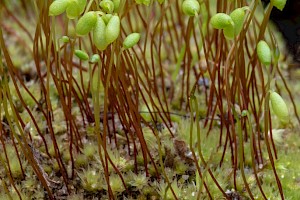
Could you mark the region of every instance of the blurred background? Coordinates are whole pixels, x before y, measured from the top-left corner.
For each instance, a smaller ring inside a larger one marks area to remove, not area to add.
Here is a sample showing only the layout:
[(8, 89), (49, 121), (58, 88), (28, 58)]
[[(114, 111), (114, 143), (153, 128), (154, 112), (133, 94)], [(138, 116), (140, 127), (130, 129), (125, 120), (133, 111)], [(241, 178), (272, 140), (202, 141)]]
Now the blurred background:
[[(271, 19), (282, 33), (287, 42), (287, 48), (293, 56), (294, 60), (294, 61), (298, 63), (298, 66), (300, 66), (300, 1), (298, 0), (287, 0), (287, 2), (285, 8), (281, 11), (275, 8), (273, 8), (271, 15)], [(268, 0), (264, 0), (265, 5), (271, 1)]]

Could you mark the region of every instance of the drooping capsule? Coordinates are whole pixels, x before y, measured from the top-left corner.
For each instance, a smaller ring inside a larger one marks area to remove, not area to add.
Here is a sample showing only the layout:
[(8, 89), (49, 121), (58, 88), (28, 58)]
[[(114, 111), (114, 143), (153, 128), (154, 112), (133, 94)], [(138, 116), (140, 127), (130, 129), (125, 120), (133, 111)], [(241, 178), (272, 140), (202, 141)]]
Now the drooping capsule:
[(90, 59), (90, 63), (96, 63), (100, 61), (100, 56), (97, 54), (93, 54), (95, 55), (92, 55)]
[(120, 20), (119, 16), (115, 15), (116, 16), (112, 16), (108, 23), (107, 23), (105, 31), (105, 35), (107, 43), (109, 44), (115, 41), (118, 37), (120, 33)]
[(80, 14), (80, 9), (79, 2), (76, 0), (69, 0), (69, 4), (66, 9), (66, 13), (68, 18), (70, 19), (74, 19), (78, 17)]
[(77, 35), (82, 36), (87, 34), (95, 27), (97, 20), (97, 16), (96, 12), (92, 11), (86, 13), (79, 19), (75, 29)]
[(100, 6), (104, 12), (109, 13), (113, 13), (114, 9), (114, 3), (110, 0), (103, 0), (100, 2)]
[(66, 11), (67, 8), (69, 4), (69, 0), (57, 0), (52, 2), (49, 8), (49, 16), (56, 16), (61, 14)]
[(123, 43), (123, 47), (126, 49), (133, 47), (136, 43), (137, 44), (140, 39), (141, 36), (140, 33), (132, 33), (126, 37)]
[(215, 15), (211, 17), (210, 22), (213, 27), (214, 28), (219, 29), (223, 29), (233, 24), (234, 23), (230, 16), (224, 13), (219, 13), (215, 14)]
[(78, 4), (79, 10), (80, 15), (84, 12), (86, 4), (87, 4), (87, 0), (77, 0)]
[(85, 61), (89, 59), (89, 57), (87, 53), (81, 50), (75, 50), (74, 54), (81, 60)]
[(99, 16), (97, 17), (97, 21), (93, 30), (93, 42), (97, 48), (98, 49), (101, 51), (105, 50), (107, 47), (109, 43), (107, 42), (106, 37), (105, 31), (106, 29), (106, 25), (103, 19)]
[(271, 64), (271, 59), (272, 57), (270, 48), (266, 42), (262, 40), (257, 44), (257, 54), (259, 59), (261, 63), (267, 66)]
[(281, 121), (286, 122), (289, 120), (289, 112), (286, 104), (282, 97), (277, 93), (272, 91), (270, 91), (270, 99), (271, 107), (274, 113)]
[(286, 4), (286, 0), (271, 0), (272, 4), (278, 9), (281, 11), (282, 11)]
[(111, 14), (105, 14), (100, 17), (104, 20), (105, 24), (109, 24), (108, 23), (113, 15)]
[(67, 36), (63, 36), (59, 39), (64, 43), (68, 43), (70, 40), (71, 39)]
[(238, 8), (231, 12), (230, 15), (229, 15), (234, 23), (230, 26), (224, 28), (224, 34), (226, 38), (231, 39), (232, 39), (240, 33), (243, 27), (245, 15), (245, 10), (248, 8), (246, 7), (241, 7), (243, 8)]
[(185, 0), (184, 2), (183, 0), (182, 6), (182, 10), (184, 14), (191, 16), (195, 16), (195, 14), (200, 12), (200, 5), (198, 1), (196, 0)]

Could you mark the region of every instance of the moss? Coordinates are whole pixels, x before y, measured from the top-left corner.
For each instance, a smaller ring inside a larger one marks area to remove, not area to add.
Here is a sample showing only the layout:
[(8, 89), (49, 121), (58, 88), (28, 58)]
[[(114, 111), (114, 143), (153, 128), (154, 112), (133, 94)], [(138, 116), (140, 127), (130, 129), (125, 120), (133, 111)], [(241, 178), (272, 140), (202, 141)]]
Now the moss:
[(177, 157), (176, 161), (175, 159), (175, 165), (174, 163), (175, 167), (175, 168), (174, 170), (176, 174), (181, 175), (186, 174), (186, 173), (189, 168), (189, 167), (185, 162), (181, 162), (183, 161)]
[(171, 200), (175, 198), (174, 195), (174, 194), (175, 194), (177, 198), (182, 198), (181, 188), (178, 185), (177, 181), (173, 181), (171, 184), (171, 186), (174, 192), (175, 193), (173, 194), (171, 190), (168, 186), (168, 184), (163, 181), (159, 182), (161, 183), (154, 183), (155, 186), (156, 184), (157, 191), (161, 199)]
[(8, 162), (6, 159), (4, 152), (2, 152), (0, 156), (2, 161), (3, 159), (6, 164), (7, 170), (9, 167), (12, 177), (19, 179), (23, 178), (22, 166), (26, 168), (27, 162), (28, 161), (23, 161), (23, 160), (21, 155), (18, 156), (21, 158), (21, 164), (18, 158), (17, 153), (15, 149), (12, 144), (7, 144), (6, 147), (6, 151)]
[(84, 154), (77, 154), (75, 157), (75, 166), (79, 168), (79, 167), (83, 167), (88, 164), (88, 157)]
[(92, 192), (101, 191), (99, 190), (103, 189), (103, 185), (104, 181), (102, 173), (98, 171), (92, 170), (94, 169), (88, 169), (81, 171), (83, 172), (78, 173), (78, 177), (79, 176), (81, 181), (81, 185), (85, 191), (86, 190), (88, 192)]
[(89, 158), (93, 158), (97, 152), (98, 148), (97, 144), (91, 143), (87, 143), (86, 145), (85, 143), (83, 150), (83, 154), (87, 156)]
[(113, 193), (116, 195), (123, 192), (124, 190), (125, 192), (125, 188), (119, 176), (115, 174), (111, 174), (109, 178), (110, 180), (109, 179), (109, 184)]
[(137, 190), (141, 191), (144, 187), (148, 185), (148, 179), (150, 178), (146, 177), (146, 175), (144, 172), (143, 174), (141, 173), (136, 174), (132, 172), (128, 172), (126, 175), (126, 176), (128, 180), (127, 180), (129, 185), (136, 188)]
[[(7, 161), (2, 150), (6, 148), (13, 178), (21, 194), (30, 199), (44, 199), (48, 197), (25, 157), (25, 152), (20, 153), (21, 162), (18, 161), (15, 151), (11, 144), (12, 139), (11, 130), (16, 130), (18, 124), (26, 130), (24, 136), (17, 130), (16, 146), (20, 150), (20, 142), (26, 145), (26, 141), (36, 147), (35, 158), (41, 165), (51, 180), (58, 180), (61, 185), (68, 184), (70, 195), (67, 199), (110, 199), (104, 176), (107, 167), (110, 178), (109, 184), (116, 199), (175, 199), (167, 183), (167, 177), (178, 199), (196, 200), (199, 192), (201, 199), (210, 199), (203, 185), (205, 181), (213, 199), (224, 198), (208, 171), (208, 168), (223, 190), (242, 198), (249, 199), (240, 170), (244, 167), (246, 179), (255, 198), (262, 199), (251, 167), (257, 167), (260, 183), (269, 199), (279, 199), (280, 197), (268, 155), (263, 134), (260, 141), (256, 140), (255, 144), (261, 143), (264, 166), (252, 166), (249, 138), (245, 138), (244, 146), (245, 164), (237, 166), (235, 178), (233, 171), (236, 147), (240, 147), (240, 142), (234, 143), (238, 126), (229, 125), (226, 121), (221, 124), (218, 114), (228, 111), (228, 106), (233, 103), (248, 111), (249, 116), (241, 118), (243, 134), (249, 134), (250, 122), (257, 140), (258, 131), (263, 132), (265, 115), (263, 106), (265, 83), (269, 75), (269, 68), (263, 68), (258, 64), (254, 68), (250, 65), (257, 62), (257, 58), (253, 57), (257, 43), (257, 37), (264, 28), (261, 24), (265, 12), (259, 4), (253, 19), (259, 23), (250, 23), (250, 28), (240, 35), (242, 43), (237, 40), (226, 41), (221, 32), (215, 32), (209, 23), (211, 16), (221, 5), (219, 1), (213, 0), (208, 4), (200, 2), (200, 15), (189, 19), (183, 16), (179, 1), (169, 4), (151, 2), (151, 7), (135, 6), (121, 3), (117, 15), (122, 17), (122, 33), (118, 39), (104, 51), (97, 51), (92, 37), (77, 37), (74, 29), (78, 20), (69, 20), (66, 25), (65, 14), (58, 18), (50, 18), (55, 23), (46, 23), (42, 20), (34, 22), (34, 17), (28, 22), (22, 12), (12, 12), (13, 18), (3, 11), (4, 26), (0, 38), (7, 39), (1, 47), (2, 53), (7, 45), (10, 55), (3, 54), (0, 67), (2, 73), (1, 86), (6, 86), (3, 80), (5, 74), (9, 74), (9, 87), (19, 118), (14, 119), (12, 125), (8, 125), (7, 119), (16, 111), (9, 106), (6, 116), (3, 111), (4, 103), (10, 98), (0, 98), (1, 120), (4, 129), (0, 139), (6, 146), (0, 146), (2, 160)], [(298, 199), (300, 172), (297, 160), (299, 160), (299, 135), (290, 133), (293, 128), (297, 131), (298, 120), (292, 116), (291, 122), (285, 125), (272, 116), (273, 136), (279, 159), (275, 160), (275, 167), (283, 187), (286, 199)], [(124, 177), (129, 193), (125, 192), (121, 179), (108, 159), (105, 167), (100, 160), (98, 149), (99, 139), (104, 141), (108, 156)], [(126, 34), (135, 31), (141, 32), (141, 39), (137, 45), (125, 51), (120, 50)], [(90, 55), (99, 53), (99, 60), (91, 62), (81, 62), (73, 56), (74, 49), (83, 49)], [(64, 166), (67, 171), (67, 181), (62, 178), (63, 174), (57, 162), (50, 129), (53, 129)], [(279, 48), (281, 53), (285, 45), (276, 32), (262, 36), (272, 48)], [(272, 79), (276, 81), (276, 87), (287, 100), (289, 112), (294, 109), (286, 93), (286, 86), (276, 72)], [(286, 55), (282, 54), (271, 59), (275, 67), (277, 62), (284, 77), (288, 77)], [(18, 198), (8, 179), (4, 168), (0, 168), (0, 177), (8, 187), (13, 199)], [(34, 9), (31, 4), (26, 5), (28, 11), (37, 11), (43, 19), (48, 17), (47, 13), (43, 13), (44, 8), (38, 1)], [(8, 5), (8, 9), (22, 11), (26, 8), (17, 1), (14, 6)], [(53, 187), (50, 180), (50, 188), (57, 199), (64, 189)], [(203, 178), (200, 179), (191, 150), (194, 150)], [(102, 15), (99, 7), (91, 4), (86, 12), (92, 11)], [(21, 83), (25, 84), (39, 103), (39, 107), (25, 90)], [(66, 32), (68, 39), (58, 47), (56, 43)], [(195, 97), (198, 109), (191, 109), (188, 102)], [(70, 143), (75, 161), (75, 170), (71, 163)], [(149, 152), (140, 143), (141, 139), (141, 130)], [(227, 4), (223, 11), (236, 9), (233, 4)], [(142, 150), (150, 154), (153, 159), (144, 159)], [(35, 33), (37, 26), (51, 31)], [(12, 81), (14, 77), (21, 93), (20, 97)], [(1, 199), (9, 198), (0, 186)], [(295, 96), (299, 85), (295, 79), (293, 85)], [(100, 126), (100, 138), (95, 133), (95, 125)], [(20, 100), (21, 96), (30, 110), (26, 110)], [(13, 21), (14, 17), (20, 20), (24, 28)], [(105, 127), (104, 112), (107, 108), (107, 127)], [(99, 98), (99, 104), (94, 103), (90, 96)], [(195, 112), (201, 117), (199, 121), (193, 120)], [(49, 148), (50, 158), (46, 154), (45, 140)], [(139, 16), (141, 10), (144, 18), (141, 22), (135, 15)], [(226, 156), (222, 158), (227, 136)], [(89, 77), (89, 67), (93, 68), (93, 77)], [(148, 167), (149, 177), (146, 178), (145, 163)], [(134, 23), (129, 22), (133, 16), (137, 19)], [(31, 34), (35, 38), (31, 41), (27, 36)], [(9, 65), (10, 56), (13, 61), (15, 65)], [(202, 155), (207, 165), (199, 160)], [(100, 121), (93, 121), (100, 114)], [(151, 15), (151, 23), (145, 20)], [(50, 24), (55, 25), (55, 35), (52, 28)], [(238, 186), (234, 189), (234, 177)], [(13, 74), (5, 69), (14, 69)], [(164, 163), (158, 162), (161, 155)], [(26, 176), (22, 176), (21, 165)], [(99, 94), (95, 90), (100, 85)], [(108, 87), (108, 95), (103, 93)], [(8, 97), (3, 89), (3, 97)], [(195, 128), (198, 124), (200, 128), (200, 132)], [(160, 16), (162, 9), (165, 17)], [(131, 8), (124, 13), (124, 8)], [(28, 74), (33, 75), (28, 80)], [(6, 0), (5, 4), (12, 4)], [(151, 33), (149, 38), (146, 33)]]

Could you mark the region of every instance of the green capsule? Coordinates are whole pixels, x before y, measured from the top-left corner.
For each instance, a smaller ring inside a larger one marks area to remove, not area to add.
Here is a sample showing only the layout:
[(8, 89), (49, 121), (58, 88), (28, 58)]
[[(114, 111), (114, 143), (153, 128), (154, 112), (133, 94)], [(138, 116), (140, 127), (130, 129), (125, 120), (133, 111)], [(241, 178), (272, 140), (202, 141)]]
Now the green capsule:
[(219, 13), (215, 14), (215, 15), (211, 17), (210, 22), (213, 27), (213, 28), (218, 29), (223, 29), (230, 26), (231, 25), (235, 24), (234, 23), (230, 16), (224, 13)]
[(105, 30), (106, 32), (106, 25), (103, 19), (99, 16), (98, 15), (97, 20), (95, 27), (93, 31), (93, 42), (97, 48), (101, 51), (105, 50), (107, 47), (109, 43), (107, 42), (106, 37)]
[(106, 28), (105, 33), (106, 40), (108, 43), (109, 44), (115, 41), (118, 37), (120, 33), (120, 20), (119, 16), (112, 16), (112, 17), (107, 24)]
[(105, 24), (109, 24), (108, 23), (113, 15), (111, 14), (104, 14), (106, 15), (102, 15), (102, 19), (104, 20)]
[(96, 12), (92, 11), (90, 11), (86, 13), (79, 19), (75, 29), (77, 35), (78, 35), (82, 36), (87, 34), (95, 27), (97, 20), (97, 16)]
[(244, 110), (241, 112), (241, 116), (244, 117), (248, 116), (249, 114), (248, 110)]
[(224, 36), (228, 39), (233, 39), (235, 35), (235, 28), (234, 24), (230, 24), (230, 25), (224, 28), (223, 31)]
[(90, 60), (91, 63), (96, 63), (100, 61), (100, 56), (98, 54), (94, 54), (94, 56), (93, 54)]
[(75, 50), (74, 54), (81, 60), (85, 61), (89, 59), (89, 57), (87, 53), (81, 50)]
[(68, 43), (70, 40), (71, 39), (67, 36), (62, 36), (61, 41), (64, 43)]
[(70, 3), (69, 4), (66, 10), (67, 17), (70, 19), (74, 19), (78, 17), (80, 14), (80, 8), (79, 4), (77, 0), (69, 0)]
[(100, 6), (104, 12), (109, 13), (113, 13), (114, 9), (114, 3), (110, 0), (103, 0), (100, 2)]
[(289, 112), (287, 106), (285, 102), (279, 94), (275, 92), (271, 91), (270, 94), (270, 101), (272, 109), (275, 115), (283, 122), (287, 122), (289, 119)]
[(113, 0), (114, 6), (114, 12), (118, 12), (119, 10), (121, 0)]
[(61, 14), (66, 11), (67, 8), (69, 4), (69, 0), (57, 0), (52, 2), (49, 8), (49, 16), (56, 16)]
[(87, 0), (77, 0), (78, 4), (79, 10), (80, 15), (84, 12), (86, 4), (87, 4)]
[(286, 0), (271, 0), (271, 2), (275, 7), (281, 11), (282, 11), (286, 4)]
[(185, 14), (191, 16), (196, 16), (194, 15), (200, 12), (200, 5), (198, 1), (196, 0), (185, 0), (184, 2), (183, 0), (182, 6), (182, 10), (184, 13)]
[(70, 19), (74, 19), (81, 15), (83, 12), (85, 8), (86, 4), (86, 0), (69, 0), (69, 4), (66, 10), (67, 16)]
[(137, 44), (140, 39), (141, 36), (140, 33), (132, 33), (126, 37), (123, 43), (123, 47), (126, 49), (133, 47), (136, 43)]
[(231, 18), (234, 23), (234, 24), (224, 28), (224, 34), (226, 38), (231, 39), (232, 39), (239, 34), (243, 27), (245, 16), (245, 11), (246, 7), (242, 7), (244, 8), (238, 8), (233, 11), (232, 12), (230, 15)]
[(267, 66), (271, 64), (271, 52), (270, 48), (266, 42), (262, 40), (260, 41), (259, 42), (257, 46), (257, 54), (259, 59), (261, 63)]
[(230, 16), (232, 19), (234, 23), (235, 27), (235, 34), (238, 35), (242, 29), (244, 24), (245, 15), (245, 11), (249, 8), (247, 7), (241, 7), (243, 8), (238, 8), (231, 12)]

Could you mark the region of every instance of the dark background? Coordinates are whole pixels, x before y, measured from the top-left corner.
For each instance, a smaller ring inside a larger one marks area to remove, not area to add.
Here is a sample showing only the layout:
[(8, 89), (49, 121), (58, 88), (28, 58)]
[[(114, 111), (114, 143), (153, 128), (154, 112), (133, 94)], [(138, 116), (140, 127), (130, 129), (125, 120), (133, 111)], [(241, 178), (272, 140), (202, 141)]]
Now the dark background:
[[(300, 63), (300, 0), (287, 0), (285, 8), (281, 11), (277, 9), (274, 7), (273, 9), (270, 17), (272, 21), (276, 24), (278, 28), (282, 33), (287, 42), (287, 47), (290, 52), (294, 57), (294, 61)], [(265, 5), (269, 4), (269, 0), (264, 0)]]

